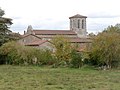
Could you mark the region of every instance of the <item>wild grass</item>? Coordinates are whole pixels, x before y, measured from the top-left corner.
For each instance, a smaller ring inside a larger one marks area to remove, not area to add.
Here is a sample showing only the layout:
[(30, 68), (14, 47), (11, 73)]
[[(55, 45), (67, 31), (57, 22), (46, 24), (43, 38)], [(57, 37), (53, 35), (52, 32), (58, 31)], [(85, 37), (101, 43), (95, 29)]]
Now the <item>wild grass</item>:
[(120, 90), (120, 70), (99, 71), (97, 70), (86, 68), (79, 69), (67, 68), (50, 68), (46, 67), (30, 66), (15, 66), (5, 65), (1, 65), (0, 68), (0, 90)]

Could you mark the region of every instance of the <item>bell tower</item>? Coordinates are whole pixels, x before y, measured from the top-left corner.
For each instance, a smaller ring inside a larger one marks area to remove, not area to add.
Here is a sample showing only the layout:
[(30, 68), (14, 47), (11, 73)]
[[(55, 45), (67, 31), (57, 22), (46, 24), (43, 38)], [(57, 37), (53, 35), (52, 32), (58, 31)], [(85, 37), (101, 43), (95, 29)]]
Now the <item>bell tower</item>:
[(29, 25), (27, 29), (27, 32), (25, 33), (30, 34), (34, 34), (33, 31), (33, 29), (31, 25)]
[(70, 21), (70, 30), (76, 32), (79, 38), (80, 37), (85, 37), (87, 33), (86, 30), (86, 19), (87, 17), (86, 16), (82, 16), (82, 15), (77, 14), (71, 17), (69, 17)]

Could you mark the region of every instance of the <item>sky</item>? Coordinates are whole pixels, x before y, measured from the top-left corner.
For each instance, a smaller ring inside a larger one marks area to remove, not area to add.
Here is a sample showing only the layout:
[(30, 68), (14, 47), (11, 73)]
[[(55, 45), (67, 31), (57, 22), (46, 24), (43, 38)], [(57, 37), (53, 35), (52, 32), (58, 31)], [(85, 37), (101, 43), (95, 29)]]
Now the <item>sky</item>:
[(120, 0), (0, 0), (0, 6), (5, 12), (4, 18), (5, 17), (12, 18), (13, 20), (13, 24), (10, 29), (14, 32), (18, 32), (22, 34), (23, 34), (24, 31), (27, 30), (28, 25), (32, 25), (33, 29), (37, 29), (58, 30), (69, 30), (69, 17), (78, 14), (82, 15), (87, 16), (87, 32), (90, 33), (95, 33), (95, 34), (102, 31), (110, 25), (114, 25), (118, 23), (120, 23), (120, 10), (119, 12), (120, 6)]

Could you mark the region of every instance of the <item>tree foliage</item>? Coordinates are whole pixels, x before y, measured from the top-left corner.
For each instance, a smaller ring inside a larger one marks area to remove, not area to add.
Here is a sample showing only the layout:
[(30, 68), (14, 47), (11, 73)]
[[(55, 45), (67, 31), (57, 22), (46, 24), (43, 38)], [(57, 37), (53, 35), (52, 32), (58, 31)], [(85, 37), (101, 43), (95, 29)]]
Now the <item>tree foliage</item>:
[(58, 63), (65, 61), (63, 62), (68, 63), (69, 63), (71, 59), (71, 52), (73, 48), (72, 48), (70, 43), (69, 43), (68, 39), (63, 36), (57, 36), (53, 38), (51, 42), (52, 42), (53, 46), (54, 50), (55, 48), (54, 52), (55, 50), (54, 55), (55, 56)]
[(81, 68), (83, 65), (83, 60), (82, 62), (83, 59), (81, 53), (77, 52), (75, 51), (77, 50), (73, 50), (71, 54), (72, 57), (70, 63), (72, 67), (77, 68)]
[(92, 63), (100, 66), (105, 66), (106, 64), (107, 68), (111, 68), (119, 65), (120, 61), (120, 28), (119, 28), (115, 26), (108, 26), (108, 28), (103, 31), (104, 32), (98, 34), (94, 39), (92, 45), (92, 53), (90, 55), (92, 62)]
[(13, 42), (9, 42), (4, 44), (0, 47), (0, 64), (7, 64), (22, 65), (20, 64), (25, 65), (45, 65), (52, 64), (54, 63), (53, 58), (50, 51), (48, 50), (41, 50), (31, 47), (29, 47), (21, 45), (18, 43), (14, 41), (11, 41)]
[(3, 11), (0, 7), (0, 17), (4, 15), (5, 14), (4, 9)]
[(55, 50), (54, 52), (51, 51), (47, 49), (42, 50), (44, 49), (41, 49), (35, 48), (28, 46), (24, 46), (20, 44), (19, 43), (14, 41), (8, 42), (4, 44), (0, 47), (0, 64), (4, 64), (19, 65), (53, 65), (53, 67), (57, 67), (60, 66), (64, 67), (68, 66), (67, 67), (71, 66), (76, 68), (80, 68), (83, 64), (82, 57), (81, 53), (78, 53), (70, 44), (64, 37), (58, 37), (52, 40), (53, 46)]
[(0, 46), (4, 43), (10, 40), (11, 40), (11, 35), (10, 35), (12, 31), (10, 29), (9, 31), (9, 26), (12, 25), (12, 19), (3, 17), (4, 13), (5, 15), (4, 9), (3, 11), (0, 7)]

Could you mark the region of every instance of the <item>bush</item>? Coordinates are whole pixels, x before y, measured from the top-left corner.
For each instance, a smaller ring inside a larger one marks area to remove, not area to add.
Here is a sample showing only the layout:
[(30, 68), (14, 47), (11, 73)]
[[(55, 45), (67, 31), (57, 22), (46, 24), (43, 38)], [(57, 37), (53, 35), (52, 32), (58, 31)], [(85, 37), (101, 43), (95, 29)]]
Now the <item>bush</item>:
[(26, 62), (27, 56), (28, 53), (25, 52), (26, 50), (27, 49), (15, 42), (7, 42), (9, 43), (5, 43), (0, 49), (0, 51), (3, 51), (1, 52), (0, 52), (1, 56), (5, 56), (6, 59), (4, 59), (5, 61), (4, 60), (5, 63), (3, 64), (16, 64), (14, 65), (19, 64), (23, 64), (24, 62), (25, 60)]
[(82, 57), (82, 55), (74, 50), (74, 52), (73, 50), (71, 54), (72, 58), (70, 63), (72, 67), (77, 68), (81, 68), (83, 64)]
[(54, 63), (55, 62), (53, 57), (51, 51), (47, 50), (42, 50), (31, 47), (24, 46), (19, 44), (15, 42), (8, 42), (10, 43), (5, 43), (0, 49), (0, 64), (7, 64), (22, 65), (20, 64), (25, 65), (50, 65)]
[(36, 53), (36, 57), (38, 58), (38, 64), (41, 65), (51, 65), (55, 63), (55, 60), (53, 56), (51, 51), (47, 49), (43, 50), (38, 50), (38, 53)]
[(5, 64), (6, 62), (6, 56), (4, 55), (0, 55), (0, 64)]
[(109, 27), (104, 31), (101, 33), (100, 33), (95, 37), (94, 38), (92, 43), (92, 47), (90, 56), (90, 60), (93, 65), (102, 66), (104, 66), (108, 68), (106, 69), (116, 68), (114, 67), (119, 67), (120, 63), (119, 64), (120, 60), (120, 33), (117, 31), (120, 31), (119, 27), (118, 29), (115, 27), (111, 26)]

